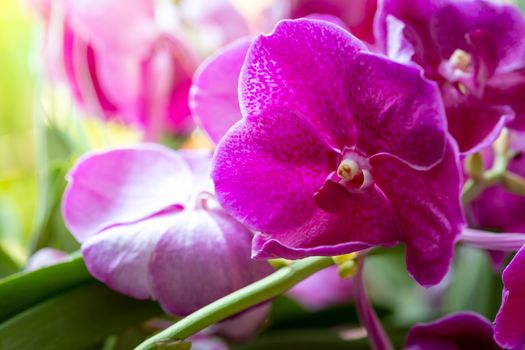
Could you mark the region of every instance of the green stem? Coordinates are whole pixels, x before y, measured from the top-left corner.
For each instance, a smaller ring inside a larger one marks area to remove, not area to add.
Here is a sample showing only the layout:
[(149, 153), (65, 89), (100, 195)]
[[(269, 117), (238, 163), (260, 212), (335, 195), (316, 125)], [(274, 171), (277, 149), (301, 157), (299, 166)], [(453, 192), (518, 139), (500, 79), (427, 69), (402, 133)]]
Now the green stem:
[(202, 308), (190, 315), (179, 321), (172, 326), (145, 341), (135, 348), (135, 350), (145, 350), (154, 349), (158, 343), (181, 340), (185, 339), (193, 335), (211, 325), (227, 318), (251, 307), (259, 304), (282, 294), (307, 277), (321, 270), (334, 264), (332, 257), (313, 257), (298, 261), (286, 267), (281, 268), (269, 276), (224, 297)]
[(503, 129), (497, 140), (493, 143), (494, 157), (494, 161), (490, 170), (482, 172), (484, 167), (483, 160), (480, 154), (470, 156), (465, 160), (466, 170), (470, 177), (463, 187), (461, 195), (462, 206), (466, 208), (470, 202), (483, 192), (486, 188), (496, 184), (504, 183), (509, 163), (513, 155), (509, 148), (510, 142), (510, 135), (507, 129)]
[(500, 169), (492, 169), (489, 171), (485, 172), (481, 178), (477, 180), (471, 179), (467, 180), (462, 190), (461, 197), (462, 203), (465, 208), (473, 199), (475, 199), (485, 189), (502, 181), (506, 170), (501, 171)]

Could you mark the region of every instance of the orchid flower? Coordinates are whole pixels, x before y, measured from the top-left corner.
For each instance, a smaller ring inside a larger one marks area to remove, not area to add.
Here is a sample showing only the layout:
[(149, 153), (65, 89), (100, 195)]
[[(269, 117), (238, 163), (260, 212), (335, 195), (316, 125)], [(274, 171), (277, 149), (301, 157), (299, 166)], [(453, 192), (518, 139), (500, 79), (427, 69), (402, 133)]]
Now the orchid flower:
[(412, 276), (424, 286), (438, 283), (448, 270), (455, 240), (464, 224), (459, 202), (460, 175), (454, 142), (447, 137), (445, 116), (436, 85), (422, 78), (418, 69), (402, 65), (369, 52), (363, 44), (343, 29), (326, 21), (301, 19), (280, 22), (271, 35), (257, 37), (250, 47), (240, 77), (240, 108), (244, 118), (233, 126), (220, 141), (215, 154), (212, 174), (218, 199), (222, 206), (240, 221), (258, 232), (254, 240), (253, 255), (259, 258), (281, 257), (295, 259), (313, 255), (339, 255), (377, 245), (391, 246), (403, 241), (407, 246), (407, 267)]
[(115, 290), (138, 299), (156, 299), (169, 314), (184, 316), (217, 299), (267, 275), (272, 270), (266, 262), (251, 260), (249, 255), (252, 233), (217, 205), (210, 191), (212, 186), (208, 176), (210, 156), (207, 152), (177, 152), (151, 144), (142, 144), (134, 147), (90, 154), (79, 160), (67, 177), (69, 183), (63, 199), (63, 213), (66, 224), (75, 237), (82, 245), (82, 252), (87, 268), (93, 276)]
[(486, 0), (469, 0), (465, 1), (443, 0), (383, 0), (376, 17), (375, 30), (377, 44), (381, 50), (393, 59), (420, 67), (424, 72), (426, 78), (436, 81), (439, 85), (447, 113), (449, 130), (458, 143), (461, 151), (469, 153), (475, 152), (492, 143), (504, 126), (518, 130), (525, 130), (525, 106), (522, 98), (525, 93), (525, 20), (518, 7), (508, 4), (500, 4)]

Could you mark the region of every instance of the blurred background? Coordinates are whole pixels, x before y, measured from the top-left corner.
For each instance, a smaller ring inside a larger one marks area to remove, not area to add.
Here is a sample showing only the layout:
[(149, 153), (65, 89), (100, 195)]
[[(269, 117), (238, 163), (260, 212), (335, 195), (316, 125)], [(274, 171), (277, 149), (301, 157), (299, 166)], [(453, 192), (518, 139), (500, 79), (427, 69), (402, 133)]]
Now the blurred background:
[(3, 0), (0, 15), (0, 277), (17, 271), (24, 266), (29, 255), (41, 247), (52, 246), (67, 251), (78, 250), (78, 245), (69, 235), (63, 225), (59, 210), (61, 189), (65, 184), (63, 179), (66, 171), (77, 156), (88, 150), (138, 141), (137, 132), (119, 125), (107, 124), (92, 118), (79, 118), (80, 113), (65, 88), (47, 83), (44, 73), (42, 47), (44, 29), (42, 23), (26, 2), (18, 0)]
[[(16, 272), (24, 267), (29, 256), (42, 247), (50, 246), (69, 252), (77, 251), (78, 245), (71, 237), (65, 228), (60, 215), (60, 196), (65, 185), (64, 176), (75, 159), (85, 151), (136, 142), (140, 139), (139, 131), (114, 123), (106, 123), (94, 118), (78, 118), (86, 112), (80, 111), (66, 89), (56, 85), (51, 86), (44, 76), (43, 39), (43, 24), (24, 2), (19, 0), (3, 0), (0, 15), (0, 277)], [(393, 315), (405, 324), (427, 317), (432, 311), (433, 303), (443, 302), (432, 298), (432, 291), (424, 293), (412, 283), (400, 265), (404, 266), (403, 255), (394, 253), (380, 256), (370, 261), (370, 269), (378, 268), (377, 273), (371, 274), (372, 296), (375, 301), (389, 309), (393, 309)], [(449, 294), (445, 303), (448, 310), (471, 309), (489, 316), (494, 313), (499, 305), (501, 287), (498, 276), (494, 274), (488, 258), (483, 252), (464, 249), (458, 259), (469, 262), (455, 269), (455, 276), (461, 276), (462, 284), (455, 288), (454, 281), (448, 281)], [(248, 16), (250, 12), (246, 7), (247, 2), (236, 1), (232, 4), (238, 7), (242, 13)], [(473, 295), (486, 296), (494, 300), (483, 300)], [(520, 0), (519, 5), (525, 10), (525, 0)], [(176, 138), (166, 141), (176, 143)], [(435, 291), (441, 297), (438, 286)]]

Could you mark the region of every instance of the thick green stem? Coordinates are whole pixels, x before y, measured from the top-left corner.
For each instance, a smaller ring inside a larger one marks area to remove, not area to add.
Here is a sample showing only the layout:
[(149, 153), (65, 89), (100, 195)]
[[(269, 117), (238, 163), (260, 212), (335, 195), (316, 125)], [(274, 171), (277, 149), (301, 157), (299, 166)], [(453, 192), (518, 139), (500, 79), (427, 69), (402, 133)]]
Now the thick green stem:
[(273, 298), (285, 292), (301, 281), (314, 273), (334, 264), (332, 257), (313, 257), (298, 261), (286, 267), (281, 268), (269, 276), (243, 288), (216, 301), (202, 308), (190, 315), (179, 321), (172, 326), (145, 341), (135, 348), (135, 350), (145, 350), (154, 349), (157, 343), (162, 343), (168, 341), (174, 341), (186, 339), (207, 327), (249, 308)]

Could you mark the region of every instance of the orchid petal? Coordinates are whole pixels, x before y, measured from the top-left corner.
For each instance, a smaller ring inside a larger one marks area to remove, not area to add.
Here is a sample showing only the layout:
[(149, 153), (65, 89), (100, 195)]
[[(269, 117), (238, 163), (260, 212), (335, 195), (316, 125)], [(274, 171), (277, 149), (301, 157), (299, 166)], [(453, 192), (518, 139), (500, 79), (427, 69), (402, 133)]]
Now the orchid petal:
[(480, 315), (470, 312), (463, 312), (452, 314), (430, 323), (418, 324), (410, 329), (405, 346), (404, 350), (462, 350), (475, 349), (500, 350), (500, 347), (493, 341), (493, 328), (490, 322)]
[(250, 247), (252, 235), (249, 231), (222, 211), (205, 210), (183, 211), (175, 217), (170, 228), (157, 242), (149, 269), (153, 285), (154, 296), (169, 313), (184, 316), (240, 288), (265, 276), (271, 272), (271, 267), (265, 262), (255, 262), (250, 259)]
[(442, 159), (445, 148), (446, 117), (437, 86), (433, 83), (421, 78), (421, 73), (419, 69), (400, 64), (383, 57), (368, 53), (361, 53), (354, 57), (354, 64), (349, 70), (346, 89), (353, 118), (359, 137), (357, 143), (358, 148), (368, 154), (372, 155), (379, 152), (391, 153), (416, 168), (422, 169), (430, 168)]
[(523, 316), (525, 312), (525, 248), (522, 247), (515, 256), (503, 272), (502, 277), (504, 287), (501, 307), (496, 316), (495, 323), (495, 340), (503, 347), (517, 349), (525, 346), (525, 324), (523, 321)]
[(450, 140), (444, 160), (429, 171), (416, 171), (390, 155), (384, 154), (371, 158), (371, 165), (375, 168), (374, 177), (377, 184), (389, 199), (397, 213), (401, 228), (402, 235), (407, 247), (407, 269), (414, 279), (423, 285), (429, 286), (438, 283), (445, 275), (449, 269), (453, 254), (454, 245), (457, 237), (462, 231), (464, 224), (459, 198), (460, 194), (460, 176), (457, 155)]
[(166, 148), (157, 145), (143, 144), (134, 147), (119, 149), (98, 153), (90, 154), (81, 158), (67, 176), (68, 182), (63, 201), (63, 213), (66, 224), (76, 238), (81, 242), (105, 228), (118, 224), (129, 223), (145, 218), (175, 205), (181, 205), (191, 194), (192, 181), (190, 170), (185, 162), (175, 153)]
[(213, 142), (218, 143), (230, 127), (242, 118), (238, 100), (238, 95), (239, 75), (249, 47), (251, 43), (251, 38), (245, 38), (234, 42), (221, 50), (206, 60), (199, 68), (194, 77), (190, 98), (190, 105), (194, 116), (199, 124), (209, 136)]
[(176, 210), (170, 213), (155, 216), (145, 220), (123, 225), (115, 226), (87, 239), (82, 246), (82, 252), (87, 268), (93, 276), (113, 289), (119, 292), (138, 299), (150, 299), (153, 295), (149, 267), (154, 249), (160, 239), (173, 224), (178, 215)]
[(312, 215), (316, 209), (313, 195), (321, 187), (326, 177), (336, 166), (336, 153), (322, 141), (312, 125), (298, 115), (285, 111), (275, 110), (238, 122), (219, 143), (215, 156), (212, 174), (218, 199), (222, 206), (249, 227), (273, 231), (280, 231), (300, 225)]
[(281, 21), (269, 36), (261, 35), (255, 39), (248, 53), (240, 78), (240, 97), (241, 111), (245, 117), (255, 116), (268, 109), (287, 109), (296, 113), (305, 119), (323, 134), (327, 135), (332, 146), (341, 149), (347, 143), (356, 138), (352, 125), (352, 119), (348, 106), (346, 93), (347, 81), (347, 73), (357, 52), (366, 49), (363, 44), (337, 25), (324, 21), (305, 19)]

